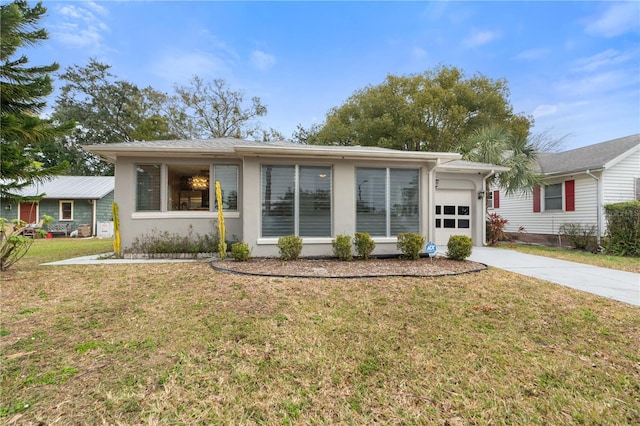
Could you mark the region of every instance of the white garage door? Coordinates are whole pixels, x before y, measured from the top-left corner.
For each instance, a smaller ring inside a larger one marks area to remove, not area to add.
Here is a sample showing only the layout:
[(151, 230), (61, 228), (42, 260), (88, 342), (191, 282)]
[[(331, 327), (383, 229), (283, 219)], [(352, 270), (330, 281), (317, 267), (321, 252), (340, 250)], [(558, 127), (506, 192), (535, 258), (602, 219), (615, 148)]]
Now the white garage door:
[(472, 191), (466, 190), (437, 190), (435, 198), (435, 215), (434, 213), (436, 244), (440, 251), (446, 251), (448, 240), (451, 235), (464, 235), (472, 237), (472, 224), (471, 211)]

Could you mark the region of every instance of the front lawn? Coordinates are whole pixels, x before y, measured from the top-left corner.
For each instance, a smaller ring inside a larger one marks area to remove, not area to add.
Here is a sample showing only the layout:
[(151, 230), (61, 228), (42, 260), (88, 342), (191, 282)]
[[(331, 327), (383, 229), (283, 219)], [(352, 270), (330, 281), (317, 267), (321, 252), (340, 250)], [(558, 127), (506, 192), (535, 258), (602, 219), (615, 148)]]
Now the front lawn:
[(492, 268), (475, 274), (435, 278), (382, 278), (345, 280), (250, 277), (217, 273), (206, 263), (120, 265), (36, 266), (32, 257), (2, 275), (2, 307), (0, 311), (1, 423), (32, 424), (382, 424), (640, 424), (640, 308)]

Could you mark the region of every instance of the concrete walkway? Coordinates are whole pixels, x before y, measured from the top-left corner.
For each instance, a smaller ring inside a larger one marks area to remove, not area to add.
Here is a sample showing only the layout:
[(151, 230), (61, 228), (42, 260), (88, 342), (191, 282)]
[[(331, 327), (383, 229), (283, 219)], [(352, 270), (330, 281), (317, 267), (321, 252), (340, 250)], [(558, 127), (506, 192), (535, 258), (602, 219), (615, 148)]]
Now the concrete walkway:
[(522, 253), (512, 250), (488, 247), (473, 247), (472, 254), (468, 259), (498, 268), (524, 275), (545, 280), (579, 290), (635, 305), (640, 307), (640, 274), (598, 267), (550, 258)]

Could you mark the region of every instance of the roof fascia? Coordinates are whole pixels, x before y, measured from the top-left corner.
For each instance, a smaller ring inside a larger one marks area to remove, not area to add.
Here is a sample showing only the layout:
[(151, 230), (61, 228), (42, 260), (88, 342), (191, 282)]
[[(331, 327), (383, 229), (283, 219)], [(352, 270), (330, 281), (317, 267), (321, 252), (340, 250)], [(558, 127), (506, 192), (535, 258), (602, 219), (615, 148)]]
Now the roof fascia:
[(542, 175), (546, 178), (554, 178), (572, 176), (578, 174), (587, 174), (587, 171), (592, 172), (600, 172), (604, 170), (604, 167), (599, 167), (595, 168), (583, 169), (578, 169), (571, 171), (566, 171), (550, 173), (545, 173)]
[(244, 157), (278, 156), (279, 158), (288, 157), (298, 157), (343, 159), (364, 160), (411, 161), (446, 162), (460, 159), (462, 155), (455, 153), (440, 153), (416, 151), (383, 150), (379, 151), (373, 150), (362, 150), (346, 149), (331, 147), (311, 147), (307, 145), (303, 147), (252, 146), (244, 146), (240, 145), (235, 147), (235, 151), (239, 154)]

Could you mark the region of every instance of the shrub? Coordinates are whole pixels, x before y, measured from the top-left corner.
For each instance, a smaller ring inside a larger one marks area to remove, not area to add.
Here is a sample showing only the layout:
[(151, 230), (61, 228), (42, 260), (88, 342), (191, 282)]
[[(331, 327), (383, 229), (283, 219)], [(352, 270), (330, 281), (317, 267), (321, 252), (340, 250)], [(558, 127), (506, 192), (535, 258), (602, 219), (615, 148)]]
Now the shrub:
[(231, 256), (234, 260), (239, 261), (247, 261), (250, 257), (251, 253), (251, 249), (247, 243), (240, 241), (241, 242), (236, 242), (231, 245)]
[(591, 246), (595, 247), (596, 225), (583, 225), (579, 223), (564, 223), (559, 229), (559, 234), (565, 238), (571, 246), (572, 246), (576, 249), (584, 250)]
[(337, 235), (335, 239), (332, 242), (333, 250), (333, 254), (340, 260), (344, 261), (348, 261), (352, 260), (351, 243), (351, 237), (346, 235)]
[(295, 235), (289, 235), (280, 237), (279, 237), (277, 245), (279, 249), (279, 255), (282, 260), (294, 260), (298, 258), (302, 250), (302, 239)]
[(415, 260), (419, 259), (419, 255), (426, 241), (425, 237), (419, 234), (409, 233), (400, 233), (397, 237), (397, 248), (403, 253), (403, 257), (409, 259)]
[(470, 237), (463, 235), (453, 235), (449, 238), (447, 246), (448, 250), (446, 254), (450, 258), (454, 260), (463, 260), (470, 256), (472, 251), (472, 240)]
[(640, 256), (640, 200), (620, 203), (604, 205), (607, 223), (607, 238), (606, 249), (609, 254), (624, 256)]
[(489, 245), (493, 246), (499, 242), (506, 239), (506, 234), (504, 230), (508, 220), (504, 218), (496, 213), (491, 213), (487, 220), (487, 228), (489, 240)]
[(364, 259), (368, 259), (375, 248), (376, 244), (367, 232), (356, 232), (354, 239), (355, 248), (358, 256)]
[(136, 237), (133, 242), (130, 251), (136, 253), (143, 253), (151, 257), (157, 254), (193, 253), (195, 255), (198, 253), (212, 253), (217, 252), (220, 238), (208, 235), (201, 236), (193, 233), (191, 225), (187, 234), (170, 233), (167, 231), (162, 232), (156, 229), (152, 230), (149, 234), (144, 234)]

